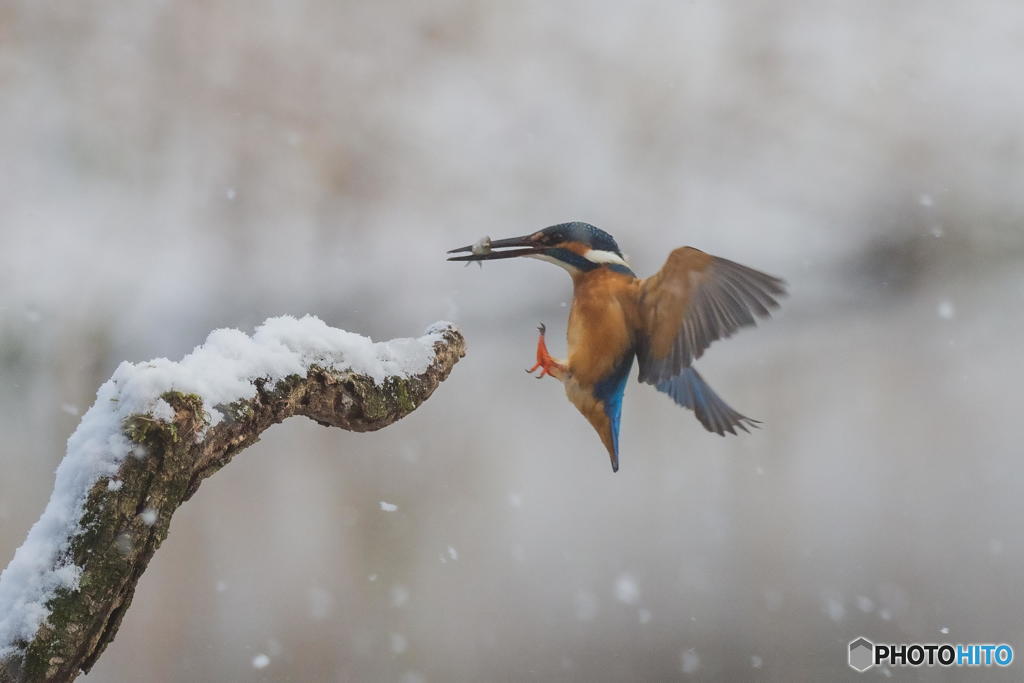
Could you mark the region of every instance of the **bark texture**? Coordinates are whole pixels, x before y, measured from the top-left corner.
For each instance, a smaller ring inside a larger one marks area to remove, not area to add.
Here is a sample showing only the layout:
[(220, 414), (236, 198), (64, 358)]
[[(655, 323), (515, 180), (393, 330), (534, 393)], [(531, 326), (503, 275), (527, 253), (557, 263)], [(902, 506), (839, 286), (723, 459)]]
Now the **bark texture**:
[(71, 556), (82, 572), (78, 591), (60, 591), (48, 604), (52, 614), (32, 640), (0, 662), (0, 683), (73, 680), (81, 671), (88, 672), (115, 636), (133, 597), (135, 587), (157, 548), (166, 537), (173, 512), (196, 492), (201, 482), (229, 462), (240, 451), (257, 441), (263, 430), (292, 416), (303, 415), (323, 425), (361, 432), (382, 429), (408, 414), (428, 398), (465, 353), (464, 339), (457, 329), (448, 328), (434, 347), (436, 357), (426, 371), (414, 377), (390, 377), (380, 386), (366, 376), (311, 367), (306, 376), (291, 375), (272, 387), (256, 379), (257, 397), (218, 407), (226, 419), (207, 429), (200, 397), (171, 391), (162, 396), (174, 408), (175, 418), (168, 424), (144, 415), (135, 415), (124, 422), (125, 435), (148, 450), (147, 458), (127, 457), (114, 477), (124, 483), (116, 491), (108, 490), (108, 478), (100, 479), (90, 490), (81, 526), (84, 532), (71, 541)]

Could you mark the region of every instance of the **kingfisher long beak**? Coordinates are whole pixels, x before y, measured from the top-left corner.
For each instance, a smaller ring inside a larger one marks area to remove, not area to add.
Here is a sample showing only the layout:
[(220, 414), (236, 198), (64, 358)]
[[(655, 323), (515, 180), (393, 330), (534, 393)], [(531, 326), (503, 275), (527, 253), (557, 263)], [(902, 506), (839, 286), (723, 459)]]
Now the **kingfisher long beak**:
[[(542, 253), (547, 251), (531, 240), (532, 235), (518, 237), (492, 241), (487, 238), (482, 239), (474, 244), (448, 251), (449, 254), (471, 252), (464, 256), (448, 257), (448, 261), (477, 261), (510, 258)], [(503, 251), (493, 251), (496, 249), (506, 249)]]

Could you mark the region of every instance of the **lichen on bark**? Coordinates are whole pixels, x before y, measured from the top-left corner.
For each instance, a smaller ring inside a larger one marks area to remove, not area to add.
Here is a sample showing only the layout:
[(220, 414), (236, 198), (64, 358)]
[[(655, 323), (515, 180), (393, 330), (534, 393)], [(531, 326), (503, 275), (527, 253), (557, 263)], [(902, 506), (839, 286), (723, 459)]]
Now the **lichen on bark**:
[(136, 584), (167, 534), (174, 511), (194, 494), (202, 480), (216, 472), (244, 448), (256, 442), (265, 429), (294, 415), (303, 415), (323, 425), (358, 431), (371, 431), (385, 427), (413, 411), (429, 397), (465, 353), (464, 339), (458, 330), (449, 326), (434, 345), (434, 358), (425, 371), (410, 377), (391, 376), (378, 384), (372, 378), (349, 371), (339, 371), (311, 365), (304, 376), (292, 375), (272, 383), (264, 379), (255, 379), (256, 397), (216, 406), (224, 419), (210, 426), (200, 396), (172, 391), (161, 395), (174, 411), (174, 418), (166, 421), (147, 415), (132, 415), (122, 423), (122, 431), (137, 448), (121, 463), (115, 476), (98, 479), (88, 493), (79, 534), (70, 540), (68, 552), (60, 561), (81, 568), (77, 590), (60, 589), (46, 605), (51, 614), (30, 642), (18, 643), (16, 651), (0, 660), (0, 683), (73, 680), (80, 671), (88, 672), (113, 639), (134, 596)]

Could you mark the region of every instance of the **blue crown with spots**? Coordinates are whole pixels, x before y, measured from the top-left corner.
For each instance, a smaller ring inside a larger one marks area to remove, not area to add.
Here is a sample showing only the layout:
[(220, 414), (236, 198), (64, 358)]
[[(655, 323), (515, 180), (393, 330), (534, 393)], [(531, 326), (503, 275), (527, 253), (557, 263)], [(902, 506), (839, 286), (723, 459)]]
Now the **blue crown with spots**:
[(548, 227), (541, 231), (547, 237), (551, 244), (567, 242), (580, 242), (595, 250), (610, 251), (623, 256), (614, 238), (608, 233), (593, 225), (578, 221), (573, 221)]

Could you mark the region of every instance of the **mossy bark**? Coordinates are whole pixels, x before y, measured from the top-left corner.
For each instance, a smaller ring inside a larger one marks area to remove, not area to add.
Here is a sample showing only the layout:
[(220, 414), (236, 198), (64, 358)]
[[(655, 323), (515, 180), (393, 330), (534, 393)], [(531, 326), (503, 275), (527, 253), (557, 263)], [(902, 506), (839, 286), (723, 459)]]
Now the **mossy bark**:
[(139, 414), (124, 422), (124, 433), (139, 446), (143, 456), (126, 458), (115, 476), (98, 480), (89, 493), (79, 535), (71, 539), (69, 559), (82, 570), (78, 591), (61, 591), (47, 604), (52, 614), (30, 642), (20, 643), (19, 651), (0, 662), (0, 683), (73, 680), (80, 671), (88, 672), (113, 638), (133, 597), (136, 584), (156, 550), (167, 536), (173, 512), (194, 494), (203, 479), (213, 474), (244, 448), (256, 442), (265, 429), (294, 415), (303, 415), (323, 425), (363, 432), (380, 429), (407, 415), (429, 397), (465, 352), (464, 340), (458, 331), (449, 327), (435, 346), (435, 358), (426, 371), (410, 378), (390, 377), (379, 385), (366, 376), (311, 367), (306, 376), (292, 375), (271, 386), (267, 380), (256, 379), (257, 397), (217, 407), (226, 417), (214, 427), (207, 427), (200, 397), (171, 391), (162, 397), (174, 408), (175, 418), (168, 423)]

